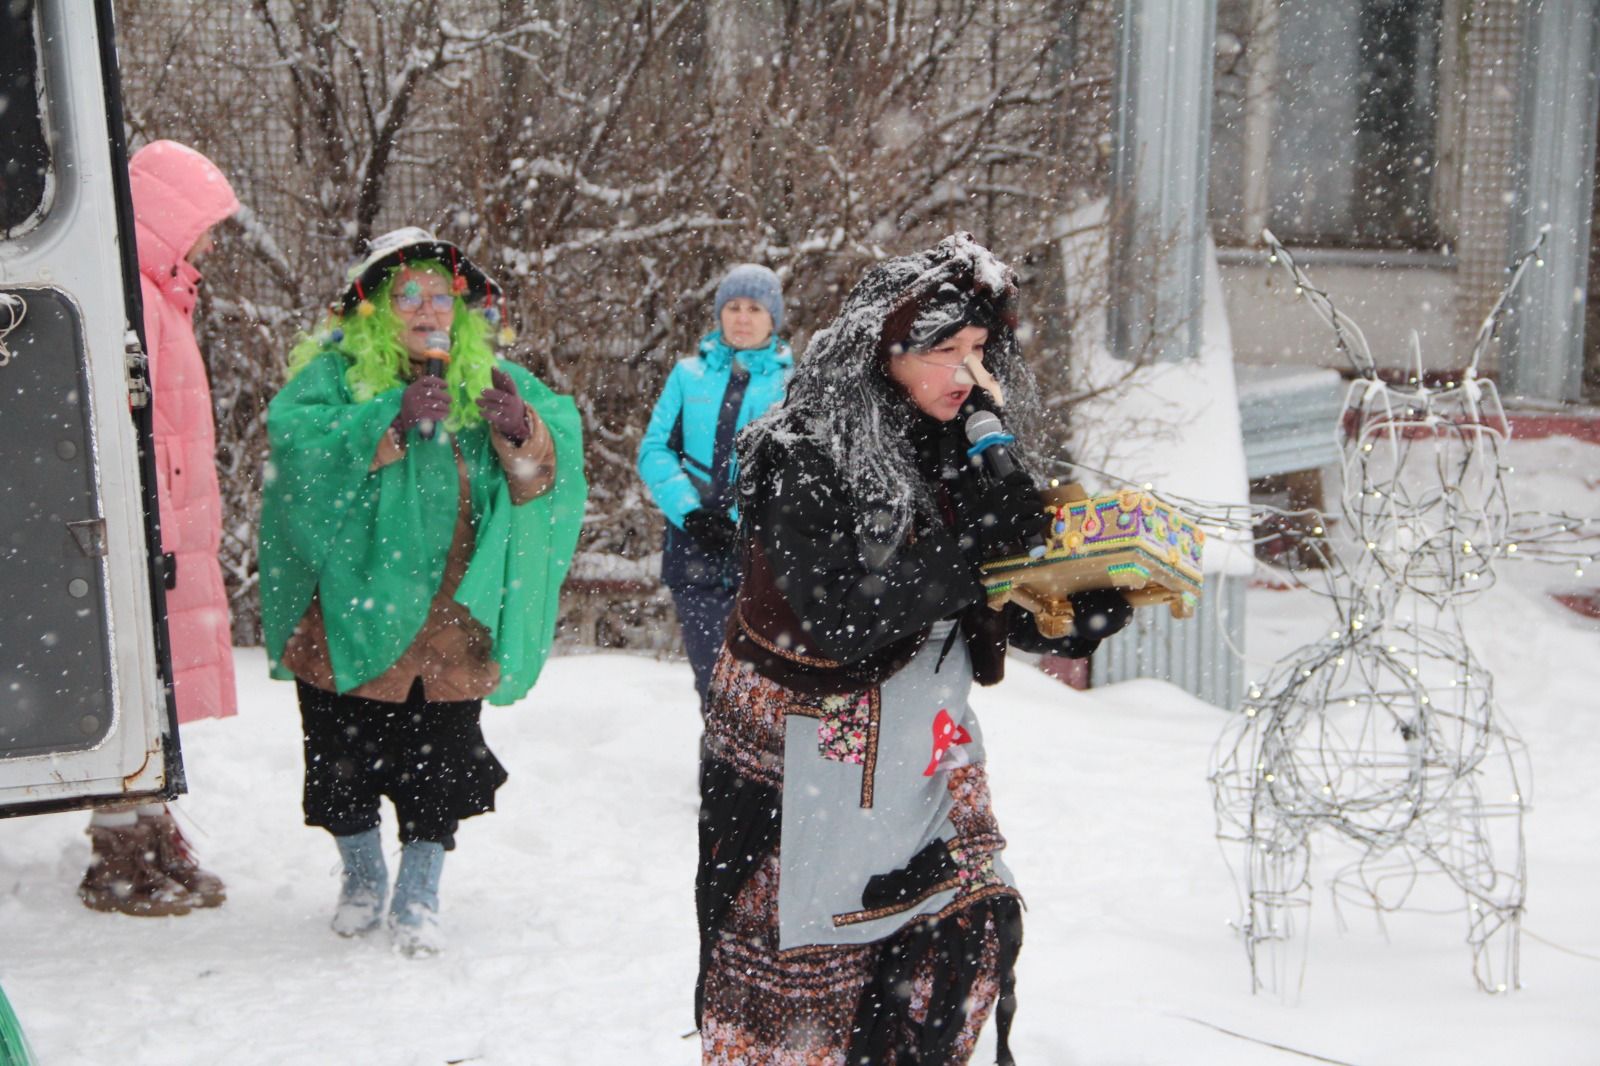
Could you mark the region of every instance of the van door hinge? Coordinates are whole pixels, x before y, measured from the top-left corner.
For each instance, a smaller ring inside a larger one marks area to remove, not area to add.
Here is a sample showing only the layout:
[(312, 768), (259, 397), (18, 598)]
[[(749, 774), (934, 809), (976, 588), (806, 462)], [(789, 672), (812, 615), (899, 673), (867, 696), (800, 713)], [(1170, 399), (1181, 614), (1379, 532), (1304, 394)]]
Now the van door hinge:
[(135, 331), (127, 330), (124, 337), (124, 349), (126, 380), (130, 407), (136, 409), (147, 407), (150, 399), (148, 367), (148, 360)]
[(104, 519), (86, 519), (66, 523), (79, 550), (85, 558), (103, 558), (107, 556), (106, 527)]

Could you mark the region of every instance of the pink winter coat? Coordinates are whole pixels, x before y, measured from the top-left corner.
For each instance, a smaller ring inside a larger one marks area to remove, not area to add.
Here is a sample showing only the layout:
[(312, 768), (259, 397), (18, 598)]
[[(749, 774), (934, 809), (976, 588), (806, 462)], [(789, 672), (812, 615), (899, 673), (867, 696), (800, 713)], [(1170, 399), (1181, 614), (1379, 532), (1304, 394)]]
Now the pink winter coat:
[(154, 443), (163, 552), (176, 555), (176, 586), (166, 596), (177, 708), (180, 722), (233, 715), (237, 708), (232, 655), (230, 614), (218, 558), (221, 530), (220, 496), (215, 463), (215, 431), (209, 382), (193, 328), (192, 316), (201, 275), (185, 257), (201, 234), (239, 209), (238, 199), (220, 170), (203, 155), (174, 141), (155, 141), (132, 155), (129, 167), (153, 396)]

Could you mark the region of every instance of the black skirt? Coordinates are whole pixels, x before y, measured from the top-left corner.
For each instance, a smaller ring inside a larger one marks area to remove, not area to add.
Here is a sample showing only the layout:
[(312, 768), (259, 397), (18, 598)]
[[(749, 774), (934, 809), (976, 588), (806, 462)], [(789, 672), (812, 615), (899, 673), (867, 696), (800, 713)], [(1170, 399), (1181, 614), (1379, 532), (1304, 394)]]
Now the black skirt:
[(480, 727), (481, 701), (434, 702), (424, 699), (421, 680), (416, 681), (404, 703), (392, 703), (333, 693), (296, 681), (302, 720), (305, 764), (304, 807), (306, 824), (325, 828), (337, 836), (354, 835), (379, 826), (379, 799), (387, 795), (397, 809), (402, 843), (421, 841), (442, 843), (447, 850), (454, 848), (454, 833), (461, 819), (494, 809), (494, 793), (508, 778), (503, 766), (487, 746)]

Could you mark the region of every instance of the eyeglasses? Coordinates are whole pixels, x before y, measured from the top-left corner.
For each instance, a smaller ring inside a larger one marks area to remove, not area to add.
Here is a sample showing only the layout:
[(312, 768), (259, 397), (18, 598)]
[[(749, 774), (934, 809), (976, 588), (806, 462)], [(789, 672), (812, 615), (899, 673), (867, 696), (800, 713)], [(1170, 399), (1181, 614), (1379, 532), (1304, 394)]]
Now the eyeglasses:
[(932, 353), (915, 353), (906, 353), (907, 357), (915, 359), (920, 365), (939, 368), (951, 375), (956, 384), (973, 384), (976, 380), (966, 360), (961, 360), (953, 362), (943, 361), (932, 357)]
[(922, 365), (938, 367), (948, 370), (953, 370), (967, 366), (965, 360), (950, 362), (943, 361), (932, 358), (931, 355), (919, 353), (908, 353), (913, 358), (917, 359)]
[[(425, 298), (419, 294), (397, 293), (392, 296), (392, 303), (395, 310), (406, 313), (413, 313), (421, 309)], [(449, 293), (437, 293), (426, 299), (432, 309), (441, 313), (449, 313), (453, 308), (455, 296)]]

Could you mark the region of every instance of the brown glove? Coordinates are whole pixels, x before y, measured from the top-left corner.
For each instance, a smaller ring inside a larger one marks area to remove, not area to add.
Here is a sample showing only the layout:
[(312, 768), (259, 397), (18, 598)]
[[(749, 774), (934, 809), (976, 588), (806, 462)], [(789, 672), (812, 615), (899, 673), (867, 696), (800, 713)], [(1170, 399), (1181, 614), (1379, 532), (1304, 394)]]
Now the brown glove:
[(408, 385), (402, 396), (400, 412), (391, 424), (402, 436), (410, 430), (424, 423), (436, 424), (448, 417), (450, 409), (450, 398), (445, 381), (437, 376), (422, 375)]
[(522, 399), (512, 378), (502, 370), (496, 368), (492, 373), (492, 387), (484, 390), (476, 401), (486, 422), (514, 445), (521, 446), (531, 435), (531, 427), (526, 404)]

